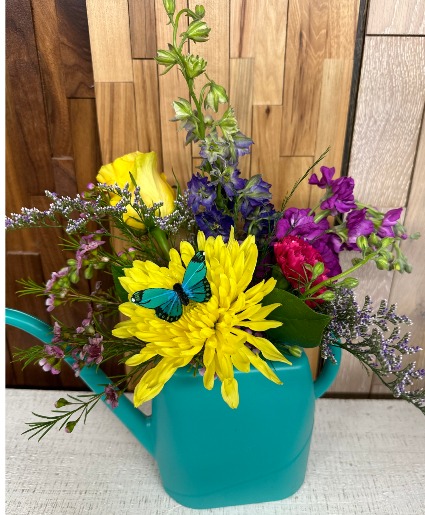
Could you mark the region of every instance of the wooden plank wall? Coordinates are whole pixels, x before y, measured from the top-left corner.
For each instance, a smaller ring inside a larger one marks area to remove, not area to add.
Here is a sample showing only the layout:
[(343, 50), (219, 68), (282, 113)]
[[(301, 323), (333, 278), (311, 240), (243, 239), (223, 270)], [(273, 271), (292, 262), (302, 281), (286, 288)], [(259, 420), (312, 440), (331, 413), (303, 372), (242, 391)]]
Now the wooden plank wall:
[[(370, 0), (367, 26), (349, 169), (349, 173), (356, 180), (358, 196), (365, 202), (383, 209), (388, 209), (403, 206), (405, 223), (411, 232), (424, 232), (425, 218), (423, 207), (425, 199), (425, 136), (424, 117), (425, 95), (425, 3), (421, 0)], [(403, 248), (414, 268), (414, 274), (377, 273), (373, 266), (360, 272), (363, 280), (358, 290), (359, 298), (368, 291), (377, 302), (384, 297), (397, 304), (400, 312), (408, 315), (415, 322), (411, 329), (413, 343), (425, 349), (425, 275), (423, 271), (423, 257), (425, 253), (425, 240), (423, 235), (418, 241), (404, 241)], [(368, 374), (356, 360), (345, 354), (342, 370), (330, 391), (334, 394), (359, 395), (367, 396), (388, 395), (388, 391), (379, 380)], [(425, 354), (418, 363), (418, 367), (425, 368)]]
[[(289, 0), (208, 0), (206, 21), (212, 29), (208, 43), (195, 45), (189, 50), (207, 59), (209, 76), (227, 89), (243, 132), (252, 136), (255, 142), (252, 154), (241, 161), (241, 170), (246, 177), (261, 172), (272, 185), (273, 199), (278, 207), (293, 184), (328, 146), (332, 147), (325, 164), (341, 169), (349, 103), (355, 41), (360, 0), (325, 0), (321, 1)], [(197, 145), (184, 147), (184, 136), (170, 120), (174, 115), (171, 102), (179, 96), (188, 97), (185, 85), (176, 69), (161, 77), (153, 59), (156, 48), (165, 48), (172, 35), (161, 0), (117, 0), (106, 5), (102, 0), (88, 0), (87, 4), (102, 155), (103, 162), (108, 162), (122, 154), (138, 149), (144, 152), (154, 150), (159, 154), (165, 174), (172, 180), (173, 172), (184, 185), (199, 161)], [(294, 196), (291, 205), (316, 202), (305, 185)], [(196, 1), (177, 0), (177, 8), (195, 7)], [(317, 369), (317, 352), (312, 352), (312, 368)]]
[[(15, 0), (6, 2), (6, 213), (19, 212), (22, 206), (46, 207), (45, 189), (72, 196), (84, 190), (88, 182), (92, 181), (101, 163), (94, 92), (94, 86), (85, 0)], [(66, 256), (50, 243), (64, 234), (56, 230), (28, 230), (7, 233), (6, 276), (6, 306), (20, 309), (51, 323), (51, 317), (45, 312), (44, 300), (30, 297), (18, 297), (15, 293), (19, 288), (16, 280), (30, 277), (40, 283), (46, 281), (52, 272), (64, 267)], [(10, 363), (14, 348), (30, 346), (35, 340), (15, 329), (8, 328), (7, 333), (6, 360), (6, 381), (8, 386), (29, 386), (59, 388), (84, 388), (84, 384), (68, 369), (53, 377), (36, 366), (27, 368), (22, 372), (19, 365)], [(69, 325), (78, 326), (87, 311), (86, 306), (76, 306), (65, 312), (59, 309), (52, 313)], [(81, 289), (89, 291), (90, 285), (82, 280)]]

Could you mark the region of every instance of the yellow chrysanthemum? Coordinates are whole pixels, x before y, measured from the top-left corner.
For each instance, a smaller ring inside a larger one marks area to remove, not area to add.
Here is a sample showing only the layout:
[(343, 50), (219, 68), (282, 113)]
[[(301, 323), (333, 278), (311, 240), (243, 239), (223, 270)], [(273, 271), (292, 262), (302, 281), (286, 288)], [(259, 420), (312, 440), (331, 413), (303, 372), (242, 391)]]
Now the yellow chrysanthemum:
[[(130, 319), (119, 323), (113, 331), (114, 336), (122, 338), (135, 337), (147, 343), (140, 353), (129, 358), (126, 365), (137, 366), (156, 356), (163, 357), (155, 367), (147, 371), (134, 390), (134, 403), (136, 407), (157, 395), (178, 368), (185, 366), (202, 350), (205, 373), (203, 379), (205, 388), (213, 389), (215, 373), (222, 382), (221, 391), (223, 398), (232, 409), (239, 405), (238, 385), (234, 375), (234, 367), (243, 372), (249, 372), (251, 364), (270, 380), (281, 385), (280, 380), (263, 359), (245, 344), (250, 344), (258, 349), (264, 358), (291, 364), (266, 338), (250, 334), (280, 326), (281, 322), (264, 319), (280, 304), (261, 305), (262, 299), (273, 290), (276, 282), (273, 278), (247, 289), (252, 279), (257, 260), (258, 252), (254, 237), (250, 236), (241, 244), (235, 241), (233, 229), (227, 244), (221, 237), (205, 239), (203, 232), (198, 232), (198, 247), (205, 252), (207, 275), (212, 295), (209, 301), (204, 303), (191, 302), (184, 310), (182, 317), (176, 322), (170, 323), (158, 318), (153, 310), (128, 302), (121, 305), (119, 310)], [(186, 267), (195, 253), (194, 248), (184, 240), (180, 245), (180, 255), (175, 249), (171, 249), (169, 268), (161, 267), (149, 261), (135, 261), (132, 268), (125, 269), (125, 277), (121, 278), (121, 283), (130, 296), (137, 291), (156, 287), (172, 289), (174, 284), (182, 282)]]

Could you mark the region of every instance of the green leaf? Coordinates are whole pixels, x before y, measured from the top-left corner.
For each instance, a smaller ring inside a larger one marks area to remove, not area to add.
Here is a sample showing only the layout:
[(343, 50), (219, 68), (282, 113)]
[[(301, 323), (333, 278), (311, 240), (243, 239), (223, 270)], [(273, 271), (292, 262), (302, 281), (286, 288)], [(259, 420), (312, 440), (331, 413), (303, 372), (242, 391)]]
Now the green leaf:
[(116, 291), (117, 294), (119, 298), (122, 302), (127, 302), (128, 300), (128, 294), (124, 288), (122, 286), (119, 280), (119, 277), (125, 276), (124, 272), (124, 268), (130, 268), (128, 267), (121, 267), (116, 265), (112, 265), (111, 268), (114, 284)]
[(266, 331), (268, 337), (275, 341), (279, 341), (286, 344), (292, 345), (296, 345), (307, 348), (315, 347), (319, 345), (323, 335), (323, 331), (330, 321), (330, 317), (326, 315), (316, 312), (307, 306), (304, 301), (287, 291), (276, 288), (264, 298), (262, 304), (267, 305), (275, 303), (282, 304), (272, 312), (267, 318), (280, 321), (284, 324), (280, 327)]

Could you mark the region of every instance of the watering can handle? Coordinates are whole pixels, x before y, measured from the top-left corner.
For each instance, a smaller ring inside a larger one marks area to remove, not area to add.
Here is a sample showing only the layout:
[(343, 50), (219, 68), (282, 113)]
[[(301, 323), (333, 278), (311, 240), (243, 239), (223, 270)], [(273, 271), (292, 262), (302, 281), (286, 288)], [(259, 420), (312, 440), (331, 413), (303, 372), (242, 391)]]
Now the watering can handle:
[(332, 363), (331, 359), (326, 359), (322, 370), (314, 383), (314, 390), (316, 398), (320, 398), (328, 389), (332, 384), (336, 377), (340, 366), (342, 352), (340, 347), (332, 346), (332, 351), (336, 360), (336, 363)]
[[(102, 399), (111, 410), (126, 426), (129, 430), (152, 455), (153, 451), (153, 445), (150, 418), (134, 407), (130, 400), (124, 394), (119, 401), (119, 405), (114, 409)], [(34, 336), (46, 344), (50, 344), (52, 339), (52, 327), (37, 318), (17, 310), (6, 308), (6, 324), (22, 330)], [(80, 377), (94, 393), (100, 394), (104, 392), (104, 387), (112, 382), (109, 378), (99, 367), (84, 367), (80, 373)], [(71, 357), (64, 359), (71, 367), (74, 361)]]

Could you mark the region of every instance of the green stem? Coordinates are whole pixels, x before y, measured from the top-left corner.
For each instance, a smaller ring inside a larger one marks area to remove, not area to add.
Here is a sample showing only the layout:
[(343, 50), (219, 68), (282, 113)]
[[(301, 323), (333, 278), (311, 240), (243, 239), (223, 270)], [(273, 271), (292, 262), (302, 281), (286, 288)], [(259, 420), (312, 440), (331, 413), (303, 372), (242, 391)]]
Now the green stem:
[(150, 231), (150, 233), (154, 238), (158, 244), (161, 253), (163, 258), (167, 261), (171, 260), (170, 259), (169, 255), (170, 249), (170, 247), (165, 231), (164, 231), (158, 227), (155, 227), (154, 229)]
[(323, 287), (328, 286), (337, 281), (345, 277), (364, 265), (369, 261), (379, 254), (379, 250), (372, 253), (365, 258), (360, 262), (338, 275), (324, 281), (316, 285), (312, 288), (304, 292), (303, 297), (307, 295), (310, 296)]

